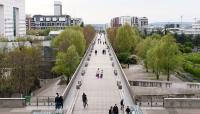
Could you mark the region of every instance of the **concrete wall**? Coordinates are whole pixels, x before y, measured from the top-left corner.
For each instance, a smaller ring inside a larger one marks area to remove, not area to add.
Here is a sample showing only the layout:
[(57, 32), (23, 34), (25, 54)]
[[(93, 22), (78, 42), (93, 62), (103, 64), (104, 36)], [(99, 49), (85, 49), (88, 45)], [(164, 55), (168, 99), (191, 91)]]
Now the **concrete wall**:
[(24, 98), (0, 98), (0, 108), (21, 108), (25, 106), (26, 105), (25, 100)]
[(164, 107), (167, 108), (200, 108), (200, 98), (165, 98), (164, 101)]

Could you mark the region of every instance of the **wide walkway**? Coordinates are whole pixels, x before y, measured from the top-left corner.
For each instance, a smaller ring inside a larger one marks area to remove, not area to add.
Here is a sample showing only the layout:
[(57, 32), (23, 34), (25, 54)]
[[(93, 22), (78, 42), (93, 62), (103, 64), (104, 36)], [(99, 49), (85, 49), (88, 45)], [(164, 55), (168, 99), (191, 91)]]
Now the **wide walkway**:
[[(119, 91), (117, 87), (116, 80), (117, 77), (114, 75), (113, 70), (112, 63), (109, 56), (108, 51), (106, 48), (107, 46), (102, 44), (98, 44), (98, 38), (99, 38), (104, 42), (105, 40), (104, 36), (97, 35), (96, 45), (95, 43), (94, 48), (88, 67), (86, 70), (86, 74), (83, 77), (83, 84), (78, 95), (73, 112), (73, 114), (107, 114), (110, 107), (110, 106), (114, 106), (116, 103), (119, 109), (120, 110), (120, 100), (121, 100)], [(88, 107), (85, 109), (83, 108), (82, 97), (83, 92), (85, 92), (88, 98)], [(96, 73), (98, 68), (100, 68), (100, 71), (103, 70), (103, 78), (99, 80), (96, 76)], [(103, 55), (102, 52), (103, 49), (106, 49), (106, 55)], [(98, 54), (96, 56), (94, 50), (98, 50)], [(120, 112), (120, 114), (122, 114), (121, 111)]]

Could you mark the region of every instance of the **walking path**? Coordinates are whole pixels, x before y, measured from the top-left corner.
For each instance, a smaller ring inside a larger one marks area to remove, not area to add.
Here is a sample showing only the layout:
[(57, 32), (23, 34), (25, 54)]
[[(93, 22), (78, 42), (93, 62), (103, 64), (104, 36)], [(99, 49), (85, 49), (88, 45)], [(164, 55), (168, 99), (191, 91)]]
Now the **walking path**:
[[(103, 43), (99, 44), (98, 43), (97, 39), (93, 49), (98, 51), (98, 53), (96, 56), (93, 50), (93, 52), (91, 56), (91, 58), (88, 64), (89, 64), (85, 74), (83, 77), (82, 85), (76, 101), (75, 106), (73, 112), (73, 114), (104, 114), (108, 113), (110, 106), (114, 106), (114, 104), (117, 104), (119, 109), (120, 109), (120, 104), (119, 106), (120, 100), (121, 100), (119, 91), (116, 84), (117, 83), (116, 79), (118, 78), (114, 75), (113, 71), (112, 62), (109, 57), (108, 50), (105, 48), (108, 46), (101, 44)], [(82, 97), (83, 92), (85, 92), (87, 96), (88, 100), (88, 107), (85, 109), (83, 108)], [(100, 71), (103, 70), (103, 78), (101, 79), (99, 79), (96, 77), (96, 73), (98, 68), (100, 68)], [(103, 49), (106, 49), (106, 55), (103, 55), (102, 52)], [(105, 41), (105, 39), (102, 35), (101, 40)], [(96, 38), (100, 38), (99, 34)]]

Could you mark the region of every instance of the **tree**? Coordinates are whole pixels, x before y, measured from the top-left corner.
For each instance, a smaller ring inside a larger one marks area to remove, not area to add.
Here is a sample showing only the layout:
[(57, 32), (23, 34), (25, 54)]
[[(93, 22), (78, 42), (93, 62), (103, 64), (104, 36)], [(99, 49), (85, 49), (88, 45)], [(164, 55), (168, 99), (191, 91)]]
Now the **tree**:
[(178, 47), (174, 38), (171, 34), (168, 34), (164, 36), (161, 41), (159, 48), (161, 51), (160, 50), (161, 56), (160, 56), (162, 68), (163, 72), (167, 74), (167, 80), (169, 81), (170, 78), (170, 74), (178, 68), (179, 68), (181, 59), (179, 55), (180, 55), (180, 53)]
[(67, 83), (69, 83), (69, 81), (76, 68), (79, 63), (79, 56), (77, 52), (76, 51), (76, 47), (73, 45), (72, 45), (68, 48), (67, 53), (62, 52), (58, 52), (56, 59), (56, 63), (52, 70), (53, 71), (57, 73), (65, 75), (67, 78)]
[(115, 50), (116, 50), (116, 46), (114, 45), (115, 43), (117, 33), (118, 29), (119, 28), (108, 28), (107, 31), (107, 35), (109, 39), (109, 41), (110, 41), (112, 46), (114, 49)]
[(148, 65), (147, 56), (147, 52), (157, 44), (158, 44), (160, 39), (161, 39), (161, 36), (157, 34), (153, 34), (153, 35), (148, 37), (140, 42), (137, 46), (136, 49), (137, 55), (143, 59), (146, 70), (148, 73), (148, 68), (149, 70)]
[(73, 27), (75, 28), (68, 28), (65, 30), (58, 36), (53, 40), (53, 45), (59, 49), (59, 51), (65, 52), (67, 51), (69, 46), (74, 45), (76, 48), (79, 55), (79, 56), (83, 56), (83, 55), (85, 51), (86, 45), (86, 41), (85, 41), (83, 33), (81, 29), (77, 27)]
[(158, 80), (161, 72), (161, 63), (162, 65), (161, 61), (161, 57), (160, 59), (161, 54), (161, 50), (159, 46), (159, 44), (156, 45), (149, 50), (147, 52), (147, 66), (151, 68), (152, 70), (153, 68), (153, 71), (156, 75), (157, 80)]
[(31, 87), (35, 86), (39, 86), (38, 85), (34, 85), (35, 80), (37, 80), (40, 72), (38, 71), (40, 71), (39, 67), (41, 63), (41, 57), (42, 57), (41, 53), (40, 48), (36, 47), (19, 47), (21, 48), (17, 48), (12, 51), (8, 53), (7, 59), (8, 65), (8, 66), (6, 67), (11, 68), (11, 75), (12, 79), (14, 82), (15, 88), (17, 91), (18, 92), (26, 95), (31, 91)]
[(133, 51), (136, 46), (137, 43), (139, 39), (138, 31), (137, 33), (136, 29), (130, 28), (132, 27), (127, 24), (125, 24), (125, 25), (121, 27), (118, 29), (116, 38), (115, 43), (117, 53), (122, 53), (127, 52), (131, 53), (129, 52)]
[(88, 25), (83, 28), (84, 37), (86, 41), (86, 46), (88, 47), (94, 38), (96, 33), (94, 27), (92, 25)]

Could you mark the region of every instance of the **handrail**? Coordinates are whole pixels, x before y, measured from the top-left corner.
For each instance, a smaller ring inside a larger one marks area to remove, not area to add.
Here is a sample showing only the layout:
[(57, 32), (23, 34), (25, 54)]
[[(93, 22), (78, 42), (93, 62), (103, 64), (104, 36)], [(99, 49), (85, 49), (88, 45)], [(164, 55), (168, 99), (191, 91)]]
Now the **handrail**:
[(127, 78), (125, 73), (124, 72), (118, 59), (113, 48), (112, 47), (106, 35), (105, 37), (106, 41), (112, 52), (114, 56), (118, 66), (121, 72), (122, 76), (125, 81), (125, 83), (128, 89), (129, 93), (131, 97), (132, 102), (135, 109), (135, 113), (138, 114), (143, 114), (143, 113), (139, 106), (135, 105), (135, 101), (134, 103), (135, 100), (133, 94), (132, 96), (132, 92), (130, 84)]
[[(76, 77), (81, 68), (82, 65), (83, 67), (83, 64), (88, 54), (89, 53), (92, 46), (92, 43), (91, 43), (83, 57), (81, 61), (73, 75), (69, 83), (68, 84), (68, 85), (64, 91), (62, 95), (64, 99), (65, 99), (72, 85), (73, 84)], [(94, 38), (92, 42), (93, 42), (95, 38)], [(96, 37), (96, 36), (95, 35), (95, 37)]]
[(126, 85), (128, 88), (129, 92), (131, 96), (132, 101), (134, 104), (134, 97), (133, 99), (131, 92), (132, 94), (131, 87), (127, 78), (123, 70), (117, 57), (114, 50), (111, 45), (107, 37), (106, 38), (107, 43), (112, 51), (116, 61), (117, 61), (118, 67), (119, 67), (122, 74), (124, 81), (125, 79)]

